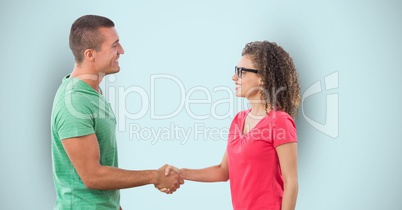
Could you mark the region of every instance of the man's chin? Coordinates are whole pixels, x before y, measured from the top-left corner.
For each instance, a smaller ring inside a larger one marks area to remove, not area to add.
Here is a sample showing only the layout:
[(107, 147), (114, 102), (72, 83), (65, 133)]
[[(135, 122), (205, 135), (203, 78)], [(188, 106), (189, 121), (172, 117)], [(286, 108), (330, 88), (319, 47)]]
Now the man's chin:
[(106, 73), (106, 75), (114, 74), (119, 72), (120, 70), (120, 68), (113, 70), (110, 72)]

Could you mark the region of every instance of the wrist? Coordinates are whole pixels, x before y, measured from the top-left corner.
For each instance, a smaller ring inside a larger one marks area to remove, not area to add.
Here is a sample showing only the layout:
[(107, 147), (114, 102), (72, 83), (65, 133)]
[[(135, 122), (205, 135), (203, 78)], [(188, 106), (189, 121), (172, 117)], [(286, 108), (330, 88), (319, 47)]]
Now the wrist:
[(159, 179), (159, 175), (158, 170), (151, 170), (150, 173), (150, 177), (149, 175), (150, 179), (150, 183), (156, 185)]
[(181, 175), (183, 179), (187, 179), (188, 176), (187, 175), (188, 169), (184, 168), (180, 168), (182, 169), (179, 169), (180, 175)]

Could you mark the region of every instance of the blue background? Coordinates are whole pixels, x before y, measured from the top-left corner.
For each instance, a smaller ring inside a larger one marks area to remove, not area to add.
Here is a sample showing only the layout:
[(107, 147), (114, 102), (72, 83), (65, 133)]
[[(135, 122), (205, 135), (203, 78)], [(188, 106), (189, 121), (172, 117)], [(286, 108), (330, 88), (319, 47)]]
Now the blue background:
[[(108, 17), (114, 21), (126, 53), (120, 57), (121, 73), (106, 79), (103, 84), (115, 107), (126, 107), (130, 113), (138, 112), (144, 104), (140, 95), (133, 92), (122, 99), (118, 91), (133, 87), (142, 88), (148, 95), (151, 91), (151, 75), (169, 74), (181, 81), (187, 91), (194, 87), (204, 87), (211, 92), (212, 102), (229, 97), (221, 92), (214, 93), (213, 88), (222, 86), (233, 88), (231, 77), (245, 43), (257, 40), (270, 40), (282, 45), (292, 56), (299, 72), (302, 93), (320, 80), (323, 90), (304, 101), (305, 116), (300, 113), (297, 123), (299, 139), (299, 192), (297, 210), (380, 209), (401, 209), (402, 203), (400, 197), (402, 188), (400, 116), (401, 98), (400, 72), (402, 56), (402, 1), (302, 1), (203, 1), (193, 2), (174, 0), (168, 1), (40, 1), (17, 0), (0, 2), (0, 50), (1, 69), (0, 96), (1, 100), (0, 165), (0, 209), (52, 209), (55, 199), (55, 193), (51, 174), (50, 131), (50, 115), (53, 97), (62, 77), (73, 69), (74, 61), (68, 46), (68, 36), (71, 25), (76, 18), (86, 14), (96, 14)], [(194, 128), (195, 123), (206, 127), (223, 129), (229, 126), (231, 117), (216, 120), (213, 116), (203, 120), (195, 119), (183, 108), (178, 115), (164, 120), (151, 119), (150, 110), (137, 119), (119, 119), (118, 139), (120, 167), (128, 169), (146, 169), (157, 168), (167, 163), (183, 167), (199, 168), (219, 163), (226, 146), (226, 139), (190, 138), (184, 143), (176, 140), (131, 139), (129, 126), (135, 124), (152, 129), (168, 128), (172, 123), (186, 129)], [(231, 209), (229, 183), (197, 183), (189, 181), (171, 196), (160, 193), (151, 186), (122, 190), (121, 203), (124, 209)], [(172, 112), (182, 97), (177, 84), (167, 80), (161, 80), (155, 84), (155, 112), (160, 114)], [(335, 106), (339, 123), (330, 128), (337, 133), (334, 138), (320, 131), (307, 122), (305, 115), (323, 124), (328, 114), (326, 98), (331, 93), (340, 99)], [(338, 72), (337, 88), (326, 91), (324, 85), (325, 77)], [(205, 114), (210, 112), (211, 104), (191, 104), (192, 113)], [(218, 107), (216, 112), (234, 114), (245, 107), (235, 106), (232, 111), (227, 103)], [(194, 99), (208, 98), (201, 91), (190, 96)]]

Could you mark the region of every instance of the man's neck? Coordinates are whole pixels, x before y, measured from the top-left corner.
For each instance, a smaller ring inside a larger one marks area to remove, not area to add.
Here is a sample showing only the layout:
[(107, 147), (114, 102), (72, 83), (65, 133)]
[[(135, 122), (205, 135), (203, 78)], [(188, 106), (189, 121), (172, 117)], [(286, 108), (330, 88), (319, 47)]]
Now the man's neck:
[(100, 93), (99, 86), (102, 80), (105, 75), (97, 72), (93, 69), (89, 68), (85, 68), (84, 66), (80, 66), (76, 64), (73, 70), (70, 75), (70, 77), (78, 78), (86, 83), (96, 91)]

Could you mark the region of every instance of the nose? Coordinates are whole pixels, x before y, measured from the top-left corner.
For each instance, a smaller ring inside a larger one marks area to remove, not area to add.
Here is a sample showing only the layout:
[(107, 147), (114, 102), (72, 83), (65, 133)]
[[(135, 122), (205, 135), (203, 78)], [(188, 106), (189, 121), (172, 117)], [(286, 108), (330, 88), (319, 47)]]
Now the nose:
[(232, 80), (234, 81), (237, 81), (239, 79), (236, 73), (232, 76)]
[(124, 50), (121, 44), (119, 42), (119, 47), (118, 54), (124, 54), (125, 51)]

